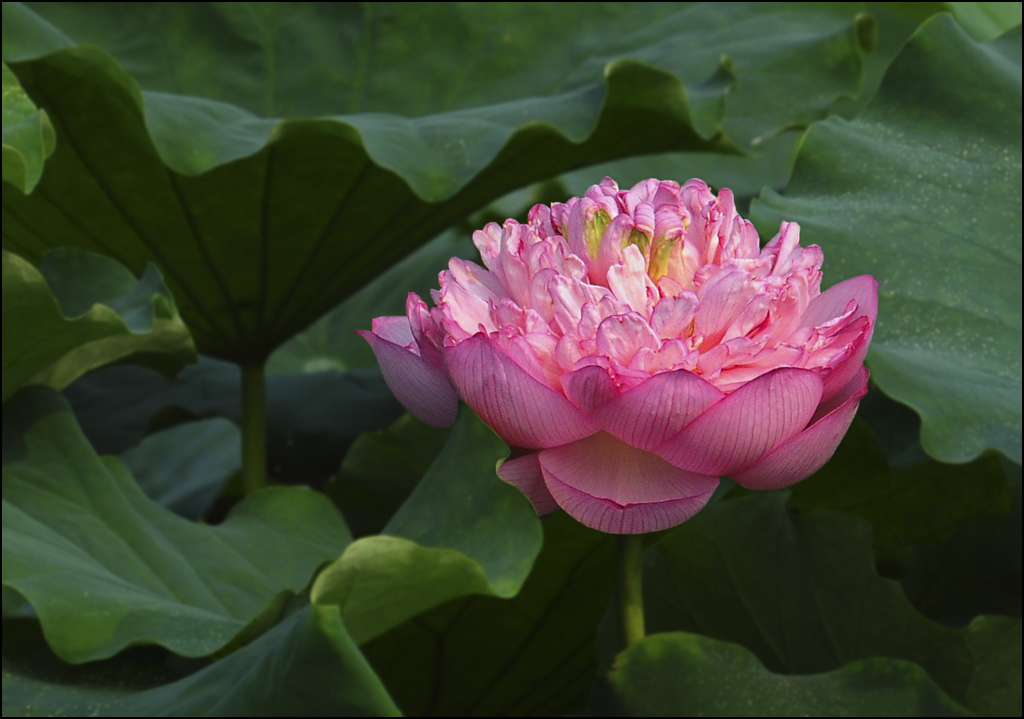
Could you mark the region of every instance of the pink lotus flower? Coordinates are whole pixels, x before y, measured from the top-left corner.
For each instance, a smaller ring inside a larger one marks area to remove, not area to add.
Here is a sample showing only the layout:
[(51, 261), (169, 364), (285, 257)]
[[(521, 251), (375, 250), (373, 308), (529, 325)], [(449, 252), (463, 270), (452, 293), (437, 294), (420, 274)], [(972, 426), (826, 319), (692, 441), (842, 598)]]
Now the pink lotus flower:
[(877, 314), (877, 283), (870, 275), (852, 278), (820, 294), (822, 252), (817, 246), (800, 247), (798, 225), (788, 222), (762, 251), (754, 226), (737, 215), (729, 190), (715, 197), (700, 179), (680, 185), (651, 179), (623, 192), (608, 178), (578, 199), (532, 209), (528, 223), (491, 224), (473, 236), (487, 269), (455, 257), (442, 275), (432, 310), (417, 295), (409, 295), (406, 316), (376, 318), (372, 332), (360, 332), (373, 347), (388, 385), (409, 411), (434, 426), (451, 426), (461, 397), (514, 451), (497, 473), (526, 494), (541, 515), (560, 507), (587, 526), (609, 533), (644, 533), (668, 528), (689, 519), (707, 503), (723, 474), (751, 489), (777, 489), (807, 478), (829, 459), (849, 426), (867, 388), (868, 372), (863, 365)]

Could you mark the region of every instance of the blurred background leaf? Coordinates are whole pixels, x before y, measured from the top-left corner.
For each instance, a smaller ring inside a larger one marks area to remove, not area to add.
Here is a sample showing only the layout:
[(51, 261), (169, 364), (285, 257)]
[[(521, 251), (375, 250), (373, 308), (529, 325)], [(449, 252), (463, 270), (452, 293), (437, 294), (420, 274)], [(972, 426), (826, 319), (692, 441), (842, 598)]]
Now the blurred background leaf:
[(975, 716), (948, 698), (921, 668), (909, 662), (887, 659), (865, 659), (834, 671), (807, 676), (784, 676), (768, 672), (753, 654), (739, 646), (689, 634), (675, 633), (650, 636), (619, 656), (605, 683), (593, 695), (588, 716), (655, 717), (684, 716), (782, 717), (801, 716), (842, 717), (884, 716), (891, 717), (930, 717)]
[(402, 716), (346, 632), (336, 609), (311, 608), (298, 612), (247, 647), (213, 665), (177, 682), (161, 685), (168, 671), (133, 663), (117, 662), (73, 668), (53, 660), (3, 661), (3, 716), (8, 717), (54, 716), (94, 716), (98, 717), (247, 716), (256, 717), (291, 716), (299, 711), (301, 716), (388, 717)]
[(988, 449), (998, 449), (1019, 464), (1021, 458), (1021, 32), (1019, 27), (986, 46), (969, 38), (948, 15), (927, 22), (897, 58), (870, 107), (853, 123), (834, 118), (816, 124), (807, 134), (785, 197), (768, 191), (754, 207), (754, 216), (763, 227), (775, 227), (781, 219), (800, 221), (804, 240), (822, 245), (827, 258), (826, 275), (831, 282), (862, 273), (871, 273), (881, 282), (879, 319), (869, 358), (874, 381), (889, 395), (915, 409), (923, 418), (922, 443), (931, 456), (947, 462), (967, 462)]
[(364, 652), (407, 716), (563, 716), (583, 710), (597, 669), (593, 635), (614, 589), (614, 537), (585, 528), (561, 512), (544, 518), (544, 546), (532, 572), (515, 598), (475, 597), (452, 602), (411, 620), (363, 646)]
[(2, 177), (4, 182), (11, 184), (25, 194), (32, 191), (41, 177), (44, 163), (55, 147), (55, 132), (45, 112), (38, 109), (22, 88), (16, 77), (4, 62), (2, 69)]
[(94, 369), (129, 358), (172, 375), (195, 358), (195, 347), (158, 270), (150, 264), (138, 281), (125, 268), (104, 257), (76, 251), (58, 250), (48, 254), (41, 272), (21, 258), (5, 250), (2, 254), (3, 272), (3, 402), (27, 384), (45, 384), (60, 390)]
[(307, 490), (272, 489), (251, 496), (236, 507), (228, 521), (218, 527), (198, 526), (175, 516), (144, 496), (119, 460), (98, 458), (81, 434), (65, 401), (47, 388), (27, 388), (3, 408), (3, 583), (27, 598), (36, 610), (51, 648), (66, 661), (79, 662), (107, 658), (132, 645), (155, 642), (185, 656), (200, 657), (220, 651), (243, 633), (258, 634), (276, 623), (285, 599), (307, 588), (318, 566), (337, 557), (352, 539), (338, 511), (323, 497)]
[(869, 657), (904, 660), (919, 665), (951, 699), (979, 714), (1005, 716), (1021, 712), (1020, 619), (1000, 617), (977, 617), (964, 629), (945, 628), (923, 617), (905, 597), (899, 583), (879, 577), (875, 569), (870, 526), (859, 518), (840, 512), (793, 515), (784, 492), (720, 502), (674, 530), (645, 555), (645, 596), (649, 633), (684, 631), (739, 644), (753, 652), (770, 672), (797, 675), (830, 671)]

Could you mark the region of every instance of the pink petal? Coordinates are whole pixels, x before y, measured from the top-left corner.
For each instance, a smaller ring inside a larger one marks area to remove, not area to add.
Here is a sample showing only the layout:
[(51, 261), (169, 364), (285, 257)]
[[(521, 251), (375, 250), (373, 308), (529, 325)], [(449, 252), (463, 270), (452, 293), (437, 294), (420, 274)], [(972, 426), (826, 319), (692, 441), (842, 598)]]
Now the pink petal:
[[(372, 334), (391, 343), (404, 347), (408, 347), (416, 341), (408, 318), (401, 316), (389, 316), (372, 319)], [(356, 333), (364, 336), (368, 334), (365, 330), (361, 330)]]
[(857, 317), (865, 316), (869, 319), (871, 327), (859, 347), (825, 379), (824, 397), (828, 398), (834, 395), (856, 376), (864, 362), (873, 333), (878, 311), (878, 282), (870, 274), (849, 279), (834, 286), (811, 301), (803, 316), (801, 324), (805, 327), (817, 326), (844, 313), (851, 298), (858, 303)]
[(561, 384), (566, 395), (572, 403), (589, 415), (598, 407), (617, 395), (618, 391), (606, 368), (590, 364), (561, 377)]
[(594, 433), (596, 429), (581, 411), (572, 405), (563, 395), (535, 379), (485, 335), (478, 334), (445, 351), (445, 360), (449, 376), (459, 395), (495, 432), (511, 446), (536, 449), (555, 447), (580, 439)]
[(817, 472), (832, 456), (851, 424), (861, 399), (867, 392), (868, 371), (863, 367), (840, 395), (842, 399), (834, 409), (806, 429), (782, 444), (773, 451), (752, 466), (730, 476), (741, 485), (750, 489), (768, 490), (784, 488), (802, 480)]
[(543, 515), (557, 510), (558, 506), (547, 487), (544, 480), (539, 460), (539, 452), (533, 452), (517, 458), (511, 458), (502, 463), (498, 468), (497, 472), (500, 478), (519, 489), (532, 503), (538, 515)]
[(540, 452), (540, 465), (548, 488), (559, 505), (584, 525), (606, 533), (629, 534), (653, 532), (675, 526), (692, 517), (708, 502), (718, 484), (718, 477), (695, 474), (673, 467), (654, 454), (634, 448), (603, 432), (568, 445)]
[(807, 426), (820, 402), (823, 384), (820, 378), (812, 371), (790, 368), (782, 368), (767, 373), (744, 385), (720, 402), (714, 405), (660, 448), (657, 453), (675, 466), (703, 474), (725, 475), (748, 467)]
[(629, 390), (609, 401), (596, 410), (593, 417), (604, 430), (633, 447), (654, 452), (714, 404), (722, 400), (725, 395), (705, 380), (686, 370), (656, 374), (639, 386)]
[(399, 402), (415, 416), (434, 427), (451, 427), (455, 421), (458, 408), (458, 397), (450, 384), (443, 368), (430, 363), (409, 349), (384, 338), (391, 337), (400, 339), (397, 323), (389, 320), (402, 320), (411, 341), (412, 334), (405, 317), (392, 318), (379, 318), (390, 322), (374, 322), (374, 329), (385, 333), (381, 335), (365, 331), (356, 332), (368, 341), (375, 354), (385, 380)]

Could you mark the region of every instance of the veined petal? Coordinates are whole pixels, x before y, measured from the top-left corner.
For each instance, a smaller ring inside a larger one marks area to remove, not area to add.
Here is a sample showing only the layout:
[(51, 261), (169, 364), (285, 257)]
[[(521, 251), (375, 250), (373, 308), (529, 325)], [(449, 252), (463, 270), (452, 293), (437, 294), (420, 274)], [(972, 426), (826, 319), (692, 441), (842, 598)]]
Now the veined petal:
[(855, 415), (860, 401), (867, 392), (868, 370), (862, 367), (859, 372), (835, 399), (839, 400), (834, 408), (803, 431), (788, 440), (750, 467), (730, 475), (739, 484), (750, 489), (769, 490), (787, 487), (814, 474), (830, 459), (849, 428)]
[[(455, 423), (458, 407), (458, 399), (442, 367), (432, 364), (412, 351), (372, 332), (356, 331), (359, 335), (368, 341), (375, 354), (386, 382), (400, 403), (415, 416), (434, 427), (450, 427)], [(379, 324), (375, 319), (374, 326), (375, 330), (386, 326), (386, 330), (393, 338), (397, 323), (390, 322)], [(390, 320), (402, 320), (411, 339), (412, 334), (406, 318), (378, 318)]]
[(543, 515), (557, 510), (558, 506), (547, 487), (545, 483), (540, 465), (538, 452), (532, 452), (519, 457), (510, 458), (502, 463), (497, 469), (497, 473), (500, 478), (519, 489), (532, 503), (538, 515)]
[(459, 395), (495, 432), (511, 446), (534, 449), (554, 447), (586, 437), (596, 431), (593, 424), (559, 392), (536, 380), (486, 336), (479, 334), (445, 350), (445, 361), (449, 376)]
[(723, 400), (714, 405), (662, 446), (657, 453), (673, 465), (702, 474), (726, 475), (751, 466), (782, 443), (805, 428), (813, 416), (822, 396), (823, 383), (815, 373), (807, 370), (784, 368), (766, 373), (738, 389)]
[(597, 365), (588, 365), (561, 377), (561, 384), (565, 394), (573, 404), (589, 415), (597, 408), (617, 395), (618, 391), (614, 382), (605, 368)]
[(574, 443), (540, 452), (540, 464), (547, 487), (559, 505), (581, 523), (600, 531), (619, 534), (647, 533), (669, 528), (689, 519), (707, 503), (718, 484), (718, 478), (684, 471), (670, 465), (656, 455), (634, 448), (603, 432)]
[(654, 453), (670, 438), (675, 436), (710, 407), (726, 396), (709, 383), (689, 371), (680, 370), (656, 374), (640, 385), (621, 394), (602, 405), (594, 411), (593, 417), (604, 430), (629, 445)]
[(871, 324), (865, 337), (849, 356), (825, 379), (824, 398), (829, 398), (838, 392), (857, 375), (867, 354), (877, 318), (878, 304), (878, 282), (871, 275), (861, 275), (837, 284), (811, 301), (802, 319), (802, 326), (807, 327), (818, 326), (844, 313), (851, 298), (857, 302), (858, 310), (853, 319), (866, 316)]

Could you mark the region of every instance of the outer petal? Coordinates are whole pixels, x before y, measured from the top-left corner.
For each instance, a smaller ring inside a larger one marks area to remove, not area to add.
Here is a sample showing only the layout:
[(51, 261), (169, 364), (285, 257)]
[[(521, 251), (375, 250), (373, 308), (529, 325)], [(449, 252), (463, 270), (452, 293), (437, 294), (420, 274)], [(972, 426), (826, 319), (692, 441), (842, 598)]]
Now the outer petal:
[(592, 416), (603, 429), (625, 443), (646, 451), (655, 452), (670, 438), (675, 436), (711, 406), (724, 399), (725, 395), (705, 380), (686, 370), (680, 370), (656, 374), (639, 386), (631, 389), (600, 406)]
[(575, 405), (588, 414), (618, 394), (618, 390), (608, 372), (605, 368), (595, 365), (589, 365), (562, 376), (560, 381), (566, 395)]
[(684, 471), (670, 465), (656, 455), (629, 446), (603, 432), (565, 446), (540, 452), (540, 464), (547, 487), (559, 505), (584, 525), (606, 533), (631, 534), (659, 531), (678, 525), (695, 515), (709, 500), (718, 484), (718, 478)]
[(791, 368), (782, 368), (767, 373), (748, 383), (709, 409), (660, 448), (657, 453), (675, 466), (702, 474), (725, 475), (750, 466), (807, 426), (820, 402), (823, 384), (820, 378), (811, 371)]
[(867, 392), (868, 371), (862, 367), (858, 373), (836, 398), (837, 406), (805, 430), (787, 441), (749, 468), (730, 475), (733, 479), (743, 486), (752, 489), (772, 490), (789, 486), (808, 477), (818, 471), (831, 457), (847, 431), (854, 417), (861, 399)]
[(516, 487), (531, 501), (538, 515), (543, 515), (555, 511), (559, 507), (546, 486), (539, 461), (539, 452), (533, 452), (520, 457), (508, 459), (499, 466), (497, 472), (500, 478)]
[(375, 354), (386, 382), (400, 403), (413, 414), (431, 426), (448, 428), (454, 424), (458, 408), (458, 398), (447, 377), (443, 368), (429, 363), (417, 354), (403, 346), (389, 340), (385, 336), (399, 339), (400, 333), (398, 327), (402, 322), (411, 342), (412, 335), (406, 317), (378, 318), (387, 322), (374, 322), (375, 332), (357, 331), (370, 345)]
[(485, 335), (478, 334), (444, 351), (449, 376), (459, 395), (489, 426), (511, 446), (534, 449), (556, 447), (585, 437), (596, 432), (595, 426), (561, 394), (535, 379)]
[(857, 375), (866, 357), (876, 321), (878, 308), (878, 282), (870, 274), (849, 279), (834, 286), (811, 301), (803, 316), (801, 324), (805, 327), (818, 325), (843, 314), (851, 298), (857, 302), (859, 309), (858, 316), (866, 316), (870, 322), (870, 328), (866, 337), (856, 351), (832, 372), (825, 382), (824, 397), (829, 398), (840, 390)]

